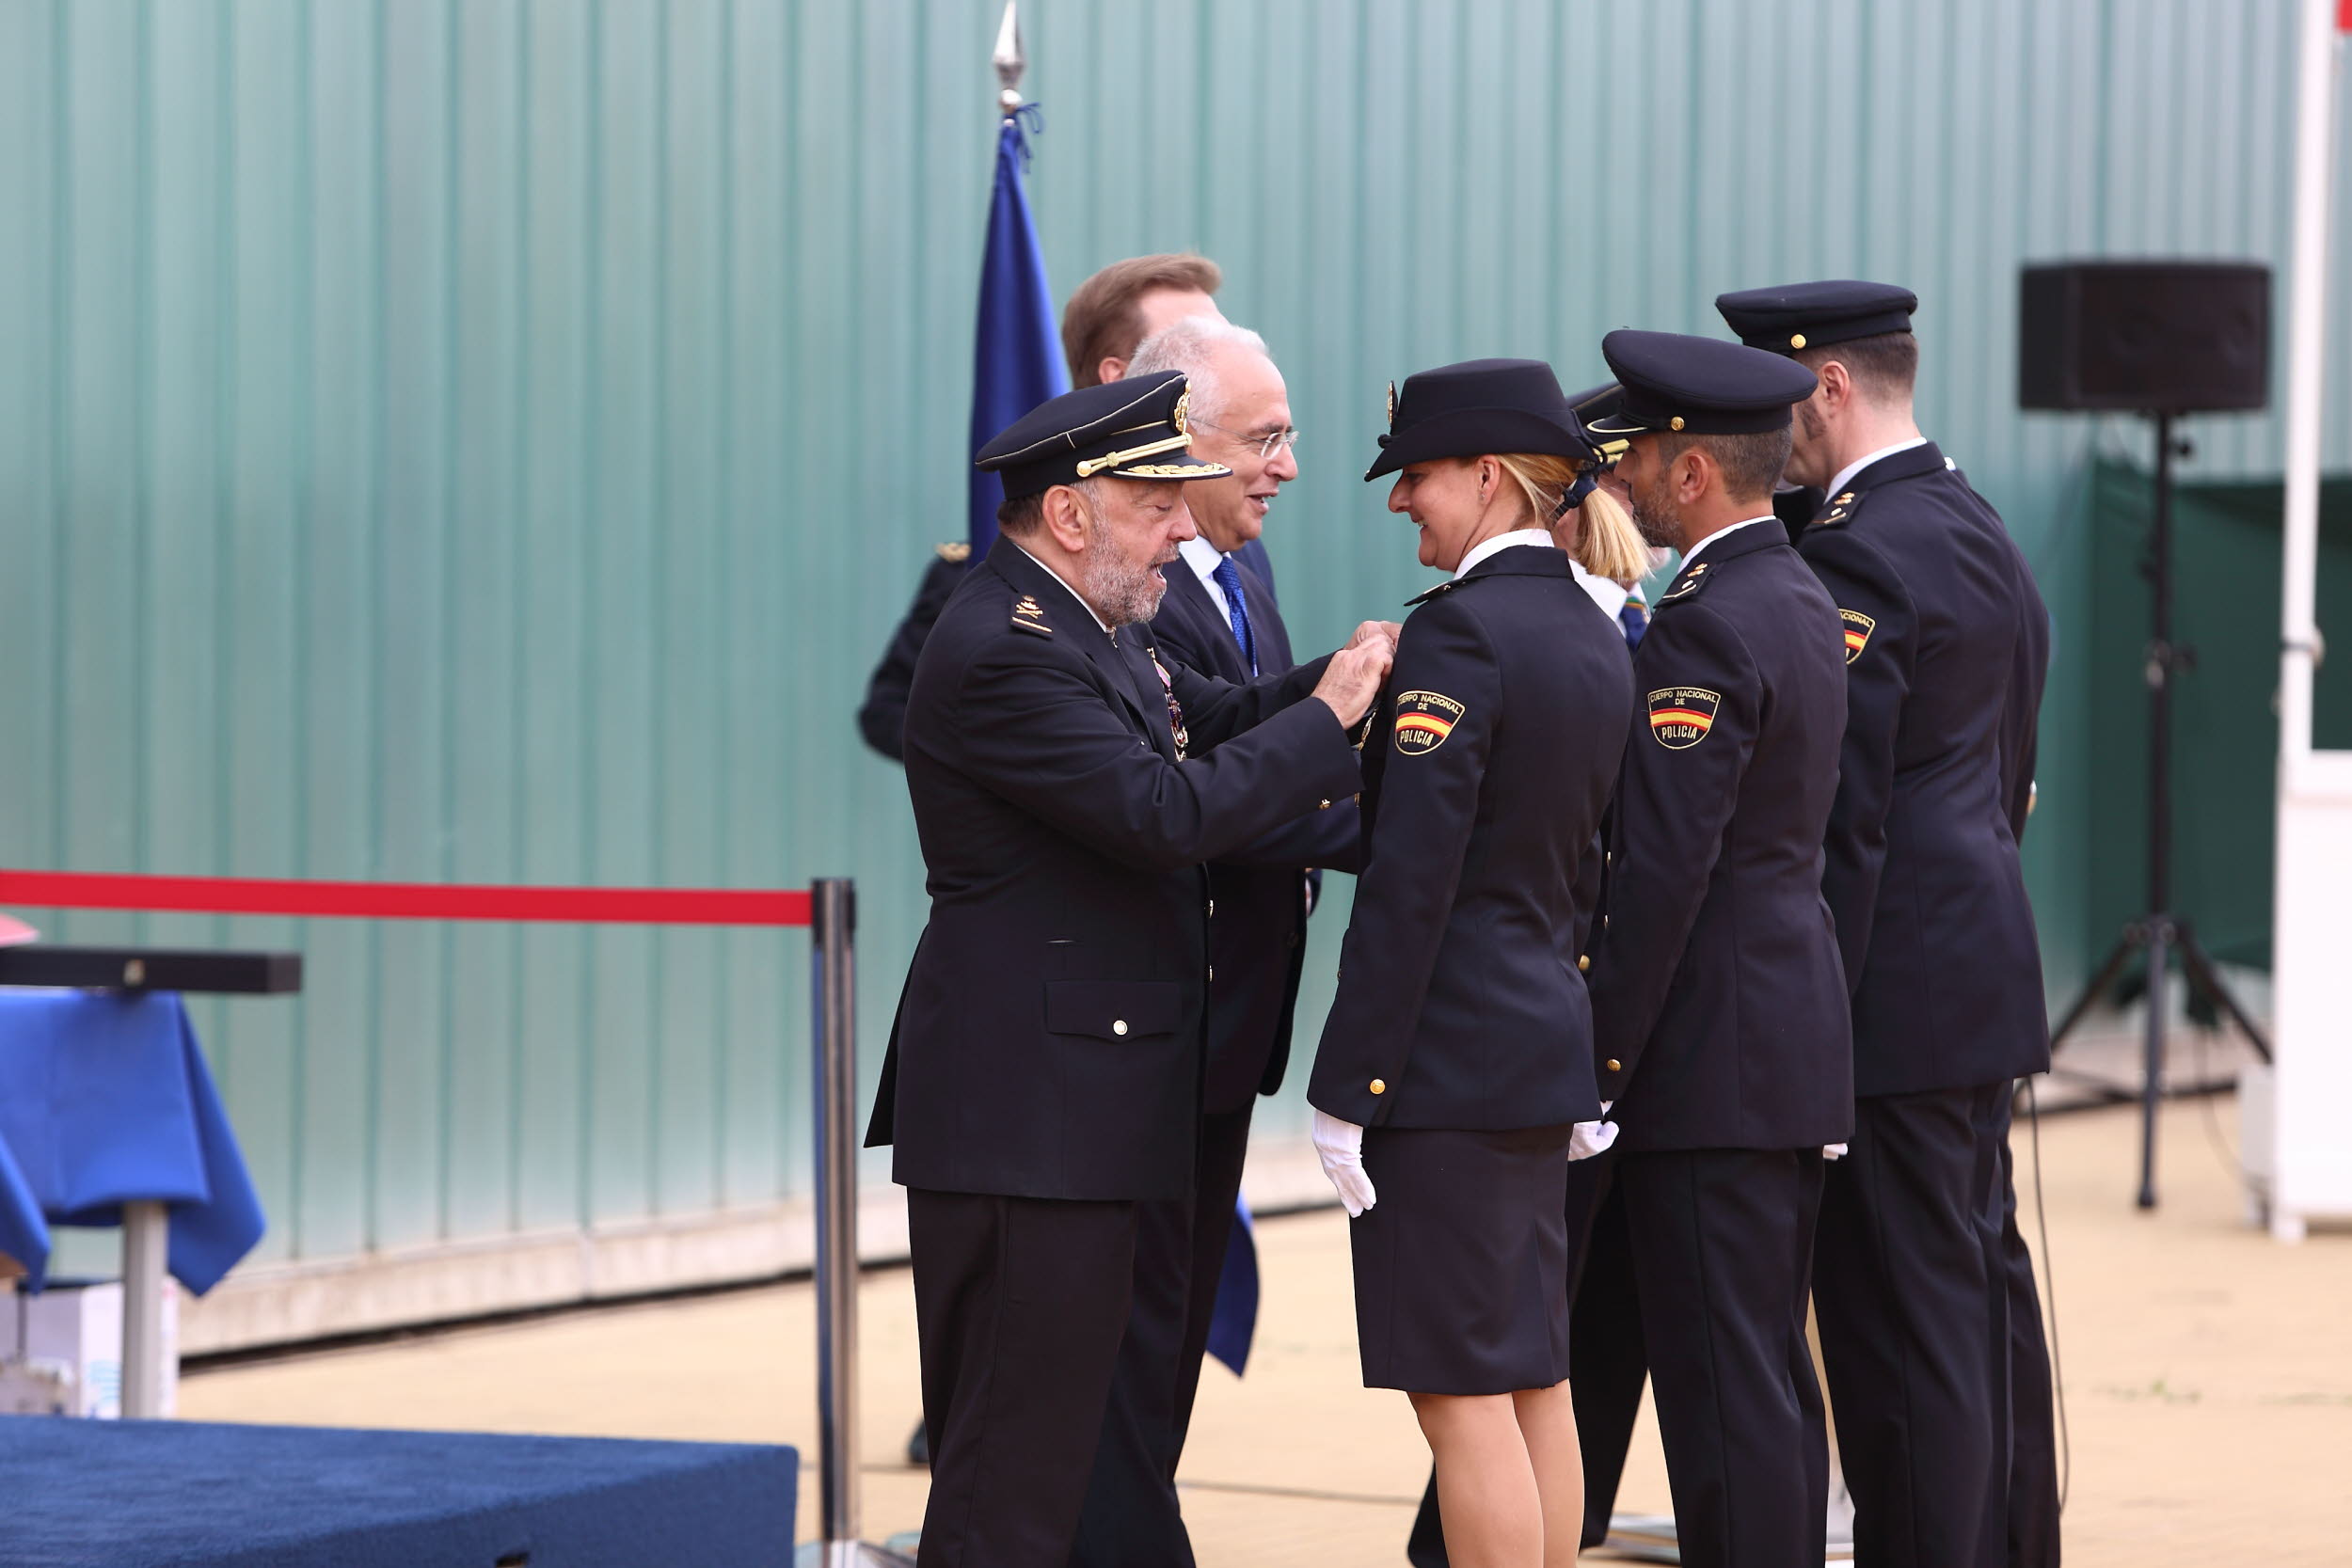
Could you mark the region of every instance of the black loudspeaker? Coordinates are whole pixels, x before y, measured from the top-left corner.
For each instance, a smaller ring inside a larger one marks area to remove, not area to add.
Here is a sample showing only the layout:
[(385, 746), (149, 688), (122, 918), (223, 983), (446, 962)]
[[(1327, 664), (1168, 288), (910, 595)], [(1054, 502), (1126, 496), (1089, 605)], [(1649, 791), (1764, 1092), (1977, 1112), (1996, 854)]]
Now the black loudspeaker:
[(2021, 273), (2019, 403), (2027, 409), (2141, 411), (2166, 413), (2263, 408), (2267, 402), (2270, 269), (2254, 261), (2096, 261), (2026, 266)]

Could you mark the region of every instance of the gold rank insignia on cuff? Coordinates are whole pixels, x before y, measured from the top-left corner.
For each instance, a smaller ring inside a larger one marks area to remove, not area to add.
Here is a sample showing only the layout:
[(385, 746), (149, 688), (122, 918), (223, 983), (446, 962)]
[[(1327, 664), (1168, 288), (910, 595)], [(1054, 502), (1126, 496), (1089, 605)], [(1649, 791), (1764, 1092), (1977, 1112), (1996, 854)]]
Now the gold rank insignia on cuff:
[(1395, 749), (1406, 756), (1423, 754), (1439, 748), (1467, 711), (1465, 705), (1435, 691), (1414, 690), (1400, 694), (1393, 727)]
[(1049, 637), (1053, 635), (1052, 628), (1045, 619), (1041, 606), (1033, 596), (1025, 594), (1014, 604), (1011, 619), (1011, 626), (1039, 635)]
[(1844, 661), (1851, 665), (1860, 657), (1875, 628), (1876, 621), (1870, 616), (1840, 607), (1839, 613), (1844, 628)]
[(1673, 751), (1696, 745), (1709, 732), (1721, 706), (1721, 693), (1705, 689), (1675, 687), (1652, 690), (1647, 697), (1651, 733), (1658, 743)]

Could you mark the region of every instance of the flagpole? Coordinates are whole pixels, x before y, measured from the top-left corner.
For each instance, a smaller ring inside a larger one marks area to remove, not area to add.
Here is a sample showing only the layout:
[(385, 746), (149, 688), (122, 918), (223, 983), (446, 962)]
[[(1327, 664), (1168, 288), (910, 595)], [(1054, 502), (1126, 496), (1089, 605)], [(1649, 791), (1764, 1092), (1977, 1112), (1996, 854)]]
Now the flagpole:
[(1024, 101), (1018, 89), (1026, 63), (1018, 26), (1016, 0), (1008, 0), (1002, 18), (992, 59), (1000, 84), (999, 107), (1001, 118), (1010, 118), (1023, 104)]

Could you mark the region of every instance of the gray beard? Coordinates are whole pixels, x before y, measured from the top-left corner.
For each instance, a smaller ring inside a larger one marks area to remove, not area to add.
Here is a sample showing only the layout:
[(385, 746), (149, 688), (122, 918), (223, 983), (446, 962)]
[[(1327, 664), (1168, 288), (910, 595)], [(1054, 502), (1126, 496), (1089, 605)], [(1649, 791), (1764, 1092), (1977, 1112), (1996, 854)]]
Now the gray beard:
[(1102, 620), (1113, 629), (1147, 621), (1156, 614), (1166, 589), (1165, 580), (1154, 575), (1149, 566), (1131, 567), (1110, 556), (1107, 538), (1098, 533), (1093, 542), (1103, 548), (1089, 554), (1084, 574), (1086, 595)]

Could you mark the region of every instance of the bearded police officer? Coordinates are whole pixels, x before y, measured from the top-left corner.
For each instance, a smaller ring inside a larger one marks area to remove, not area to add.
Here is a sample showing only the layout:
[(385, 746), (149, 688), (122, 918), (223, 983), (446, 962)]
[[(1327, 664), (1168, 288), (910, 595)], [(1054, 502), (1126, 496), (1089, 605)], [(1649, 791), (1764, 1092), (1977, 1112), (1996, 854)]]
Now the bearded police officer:
[(1747, 344), (1802, 361), (1820, 381), (1799, 408), (1788, 479), (1826, 495), (1798, 548), (1840, 608), (1847, 666), (1848, 715), (1823, 878), (1851, 989), (1857, 1118), (1851, 1154), (1827, 1175), (1816, 1263), (1816, 1307), (1845, 1472), (1854, 1500), (1856, 1560), (1876, 1568), (2056, 1564), (2058, 1542), (2051, 1387), (2030, 1260), (2015, 1227), (2007, 1137), (2014, 1079), (2046, 1069), (2050, 1054), (2037, 938), (2018, 857), (2031, 796), (2038, 710), (2048, 663), (2048, 617), (2026, 565), (1999, 517), (1913, 421), (1915, 294), (1893, 285), (1840, 280), (1745, 291), (1719, 297), (1721, 314)]
[(1369, 623), (1344, 652), (1248, 687), (1217, 682), (1160, 657), (1146, 628), (1191, 525), (1182, 485), (1228, 471), (1189, 454), (1183, 375), (1168, 372), (1070, 393), (1043, 404), (986, 445), (977, 461), (1003, 475), (1002, 537), (954, 593), (921, 652), (907, 713), (905, 764), (933, 908), (900, 999), (869, 1143), (896, 1143), (894, 1178), (907, 1187), (926, 1422), (934, 1468), (919, 1558), (927, 1565), (1061, 1564), (1069, 1556), (1129, 1304), (1138, 1202), (1180, 1199), (1190, 1191), (1202, 1052), (1206, 897), (1200, 863), (1359, 787), (1348, 729), (1362, 719), (1390, 662), (1390, 633)]
[(1784, 358), (1719, 341), (1619, 330), (1602, 347), (1623, 388), (1619, 411), (1588, 428), (1630, 440), (1614, 474), (1646, 538), (1684, 557), (1634, 656), (1636, 705), (1614, 809), (1601, 923), (1589, 956), (1598, 1086), (1621, 1128), (1616, 1166), (1683, 1561), (1700, 1568), (1811, 1568), (1824, 1560), (1826, 1435), (1804, 1325), (1824, 1147), (1846, 1139), (1852, 1117), (1848, 1004), (1834, 927), (1820, 893), (1821, 844), (1836, 783), (1846, 698), (1836, 609), (1774, 519), (1770, 499), (1789, 449), (1790, 406), (1812, 392), (1814, 376)]
[[(1353, 870), (1360, 860), (1360, 829), (1354, 802), (1342, 799), (1210, 863), (1206, 1056), (1194, 1186), (1184, 1199), (1139, 1206), (1134, 1294), (1071, 1568), (1189, 1568), (1193, 1559), (1175, 1484), (1227, 1259), (1236, 1242), (1236, 1212), (1255, 1099), (1279, 1088), (1287, 1066), (1314, 875), (1308, 865)], [(1185, 374), (1193, 451), (1232, 470), (1228, 476), (1187, 484), (1184, 495), (1198, 532), (1180, 546), (1182, 563), (1167, 569), (1168, 592), (1148, 629), (1162, 657), (1236, 684), (1291, 669), (1293, 649), (1270, 583), (1241, 553), (1257, 540), (1281, 486), (1298, 475), (1285, 383), (1259, 334), (1205, 312), (1178, 319), (1135, 347), (1128, 375), (1175, 370)]]

